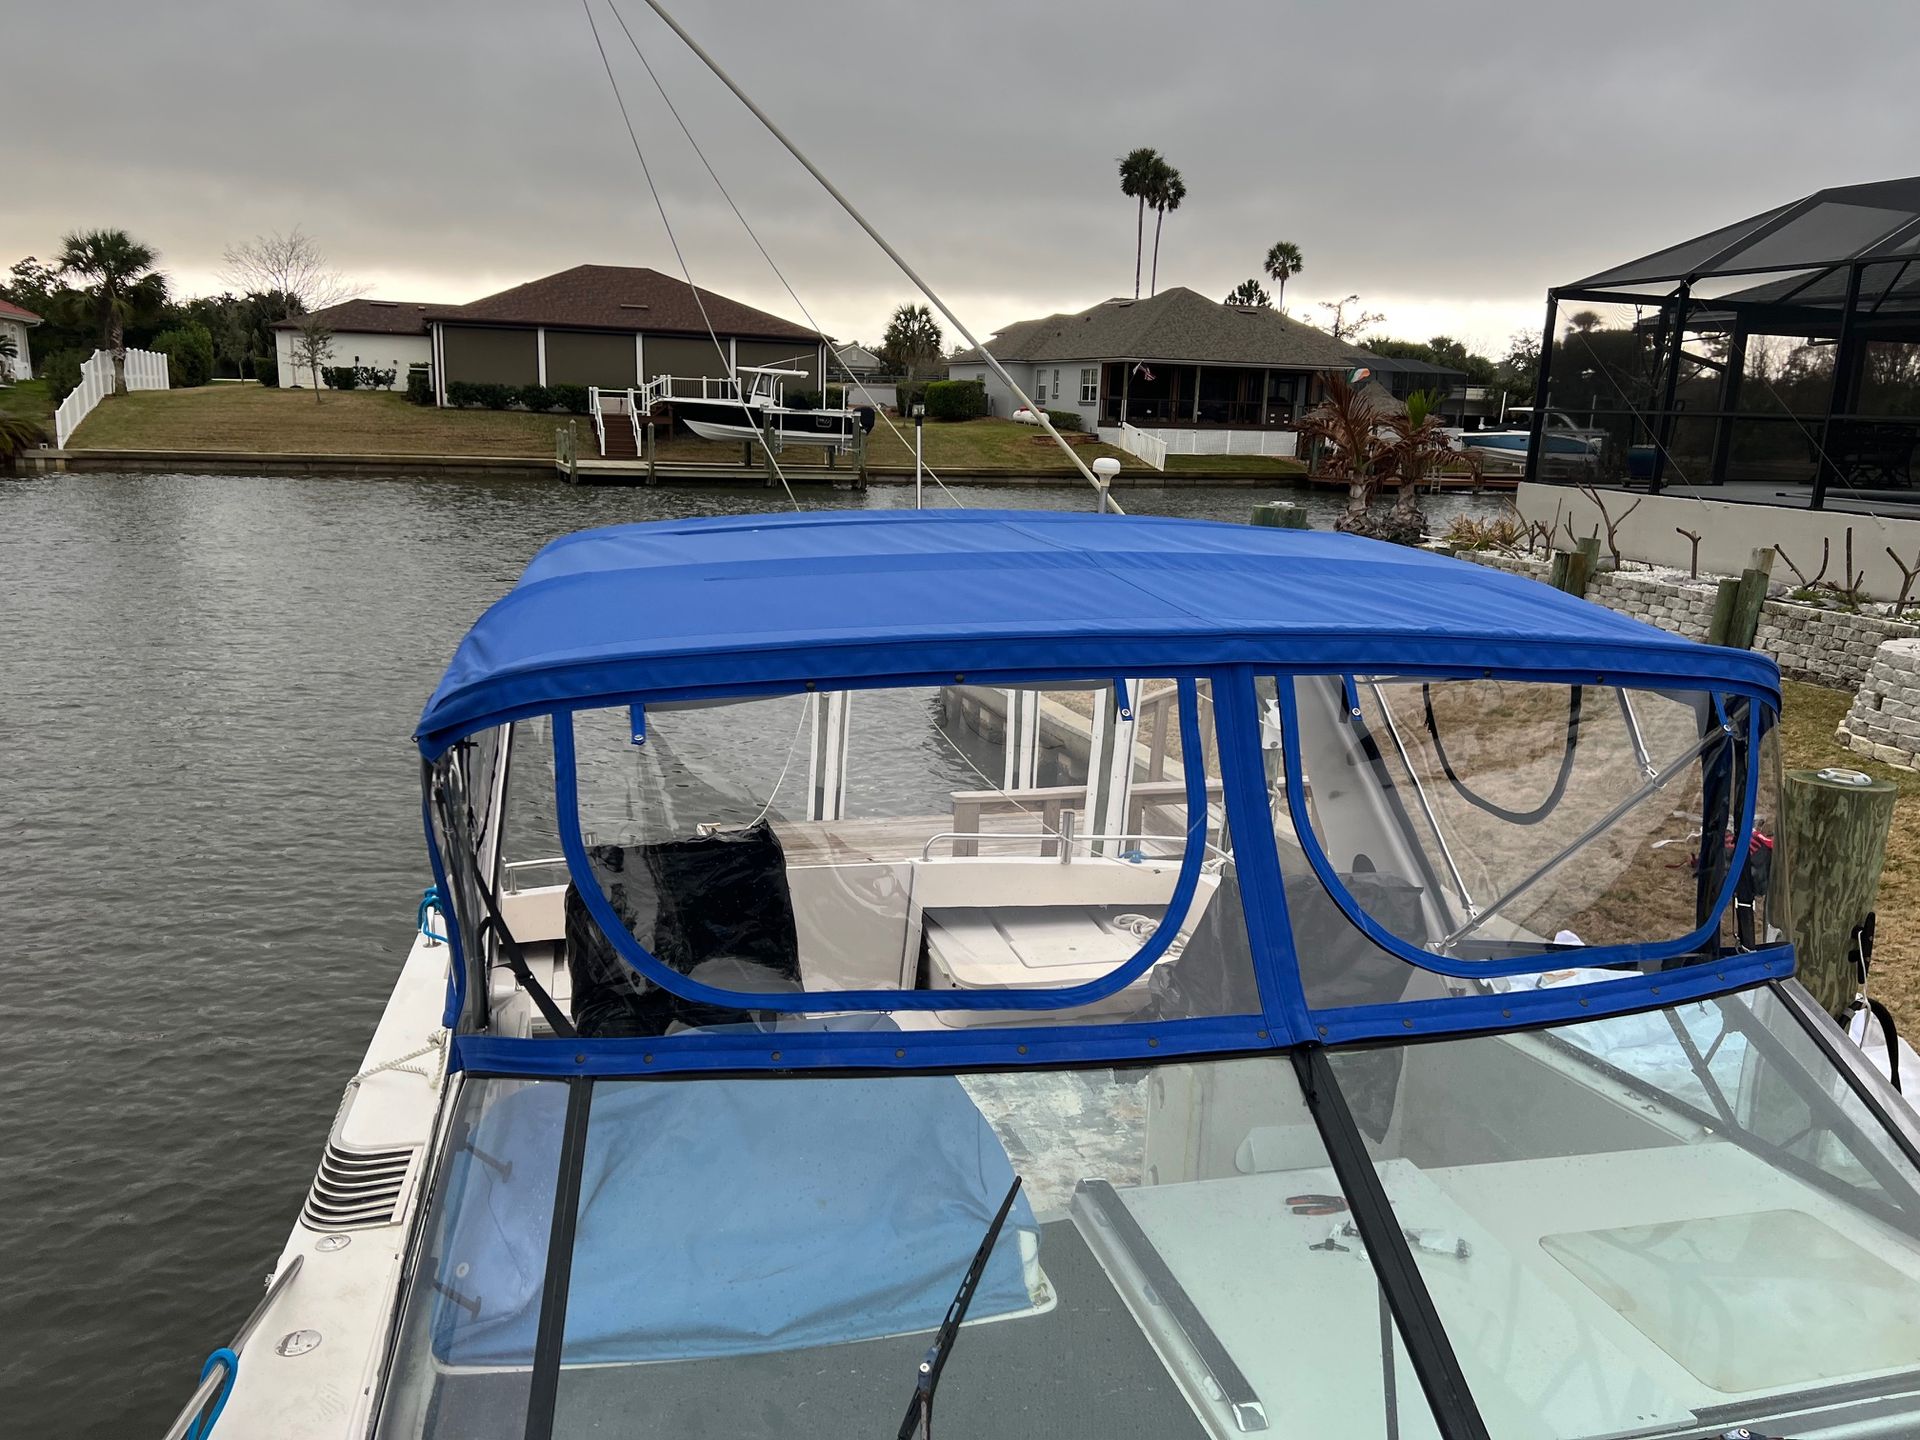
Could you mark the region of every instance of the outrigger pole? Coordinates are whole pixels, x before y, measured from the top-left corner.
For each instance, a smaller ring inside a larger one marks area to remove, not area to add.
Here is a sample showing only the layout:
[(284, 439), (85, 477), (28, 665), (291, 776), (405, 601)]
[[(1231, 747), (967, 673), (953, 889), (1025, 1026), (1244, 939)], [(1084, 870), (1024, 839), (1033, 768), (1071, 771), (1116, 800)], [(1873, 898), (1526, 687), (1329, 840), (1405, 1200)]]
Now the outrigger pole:
[[(1043, 409), (1035, 405), (1007, 371), (932, 288), (863, 215), (846, 196), (677, 21), (660, 0), (644, 1), (707, 67), (820, 184), (982, 357), (1025, 407), (1038, 418), (1039, 423), (1098, 494), (1105, 490), (1098, 478), (1053, 425)], [(1108, 498), (1107, 505), (1114, 513), (1125, 513), (1118, 503)]]

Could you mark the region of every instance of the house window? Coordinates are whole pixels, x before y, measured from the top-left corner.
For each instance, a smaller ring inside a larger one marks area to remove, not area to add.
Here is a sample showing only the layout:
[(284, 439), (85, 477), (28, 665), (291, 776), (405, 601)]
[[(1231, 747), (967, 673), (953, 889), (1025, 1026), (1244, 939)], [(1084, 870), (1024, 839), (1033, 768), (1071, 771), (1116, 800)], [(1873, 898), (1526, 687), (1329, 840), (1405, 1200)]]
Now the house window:
[(1057, 404), (1063, 397), (1063, 392), (1061, 382), (1061, 371), (1055, 368), (1052, 372), (1052, 393)]
[(1095, 405), (1098, 399), (1098, 367), (1087, 367), (1080, 370), (1080, 405)]
[(1044, 405), (1048, 398), (1046, 375), (1045, 370), (1035, 370), (1036, 403)]

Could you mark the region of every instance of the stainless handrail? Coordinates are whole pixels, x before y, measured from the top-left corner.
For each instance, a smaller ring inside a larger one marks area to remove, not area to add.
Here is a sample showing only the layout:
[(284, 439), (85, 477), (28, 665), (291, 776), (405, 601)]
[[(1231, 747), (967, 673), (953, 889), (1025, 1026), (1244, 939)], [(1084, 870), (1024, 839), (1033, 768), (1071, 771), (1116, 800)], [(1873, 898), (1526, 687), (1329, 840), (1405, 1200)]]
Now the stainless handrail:
[[(221, 1367), (211, 1371), (203, 1378), (187, 1404), (165, 1434), (162, 1440), (183, 1440), (230, 1377), (228, 1367)], [(226, 1348), (238, 1356), (275, 1301), (303, 1268), (304, 1255), (296, 1255), (274, 1277), (265, 1294)]]

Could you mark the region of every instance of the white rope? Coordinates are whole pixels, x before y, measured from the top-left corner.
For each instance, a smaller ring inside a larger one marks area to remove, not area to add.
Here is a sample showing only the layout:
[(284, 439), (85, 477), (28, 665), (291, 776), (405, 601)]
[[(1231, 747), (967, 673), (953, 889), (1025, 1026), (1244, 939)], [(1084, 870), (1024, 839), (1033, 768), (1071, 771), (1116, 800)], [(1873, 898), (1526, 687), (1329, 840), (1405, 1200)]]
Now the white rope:
[(443, 1028), (435, 1030), (427, 1043), (412, 1051), (364, 1069), (350, 1079), (346, 1087), (349, 1096), (365, 1080), (377, 1074), (394, 1072), (415, 1074), (428, 1081), (430, 1087), (437, 1092), (444, 1069), (444, 1059), (439, 1069), (431, 1071), (410, 1063), (436, 1052), (443, 1054), (449, 1038), (449, 1032)]
[(806, 695), (801, 706), (798, 720), (782, 767), (764, 806), (746, 828), (751, 828), (767, 818), (786, 779), (798, 750), (801, 736), (814, 704), (819, 703), (821, 697), (817, 693)]

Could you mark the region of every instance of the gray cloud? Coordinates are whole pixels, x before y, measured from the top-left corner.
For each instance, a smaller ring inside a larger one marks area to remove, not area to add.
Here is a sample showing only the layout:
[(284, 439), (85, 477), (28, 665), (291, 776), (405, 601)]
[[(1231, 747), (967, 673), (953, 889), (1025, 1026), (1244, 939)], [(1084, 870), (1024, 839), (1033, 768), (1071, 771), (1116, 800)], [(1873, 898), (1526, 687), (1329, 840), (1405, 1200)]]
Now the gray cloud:
[[(1920, 115), (1903, 102), (1920, 49), (1920, 6), (1828, 4), (1813, 25), (1800, 4), (1352, 5), (1233, 3), (925, 6), (862, 0), (774, 6), (747, 0), (676, 0), (676, 12), (983, 333), (1021, 315), (1078, 307), (1132, 286), (1133, 213), (1114, 182), (1114, 157), (1138, 143), (1156, 145), (1185, 172), (1190, 198), (1165, 226), (1160, 280), (1223, 295), (1281, 237), (1302, 245), (1308, 268), (1288, 289), (1291, 308), (1358, 290), (1403, 334), (1448, 328), (1491, 346), (1536, 314), (1545, 287), (1820, 187), (1920, 169)], [(0, 218), (0, 263), (49, 250), (75, 225), (120, 224), (157, 246), (186, 290), (211, 289), (224, 244), (298, 222), (351, 274), (398, 298), (463, 299), (583, 260), (675, 268), (576, 0), (330, 0), (325, 5), (26, 1), (5, 17), (8, 55), (86, 58), (10, 68), (16, 118), (0, 140), (8, 186)], [(833, 333), (871, 338), (909, 286), (637, 0), (618, 3), (716, 166), (817, 317)], [(698, 166), (604, 7), (593, 3), (696, 281), (774, 310), (794, 310)]]

